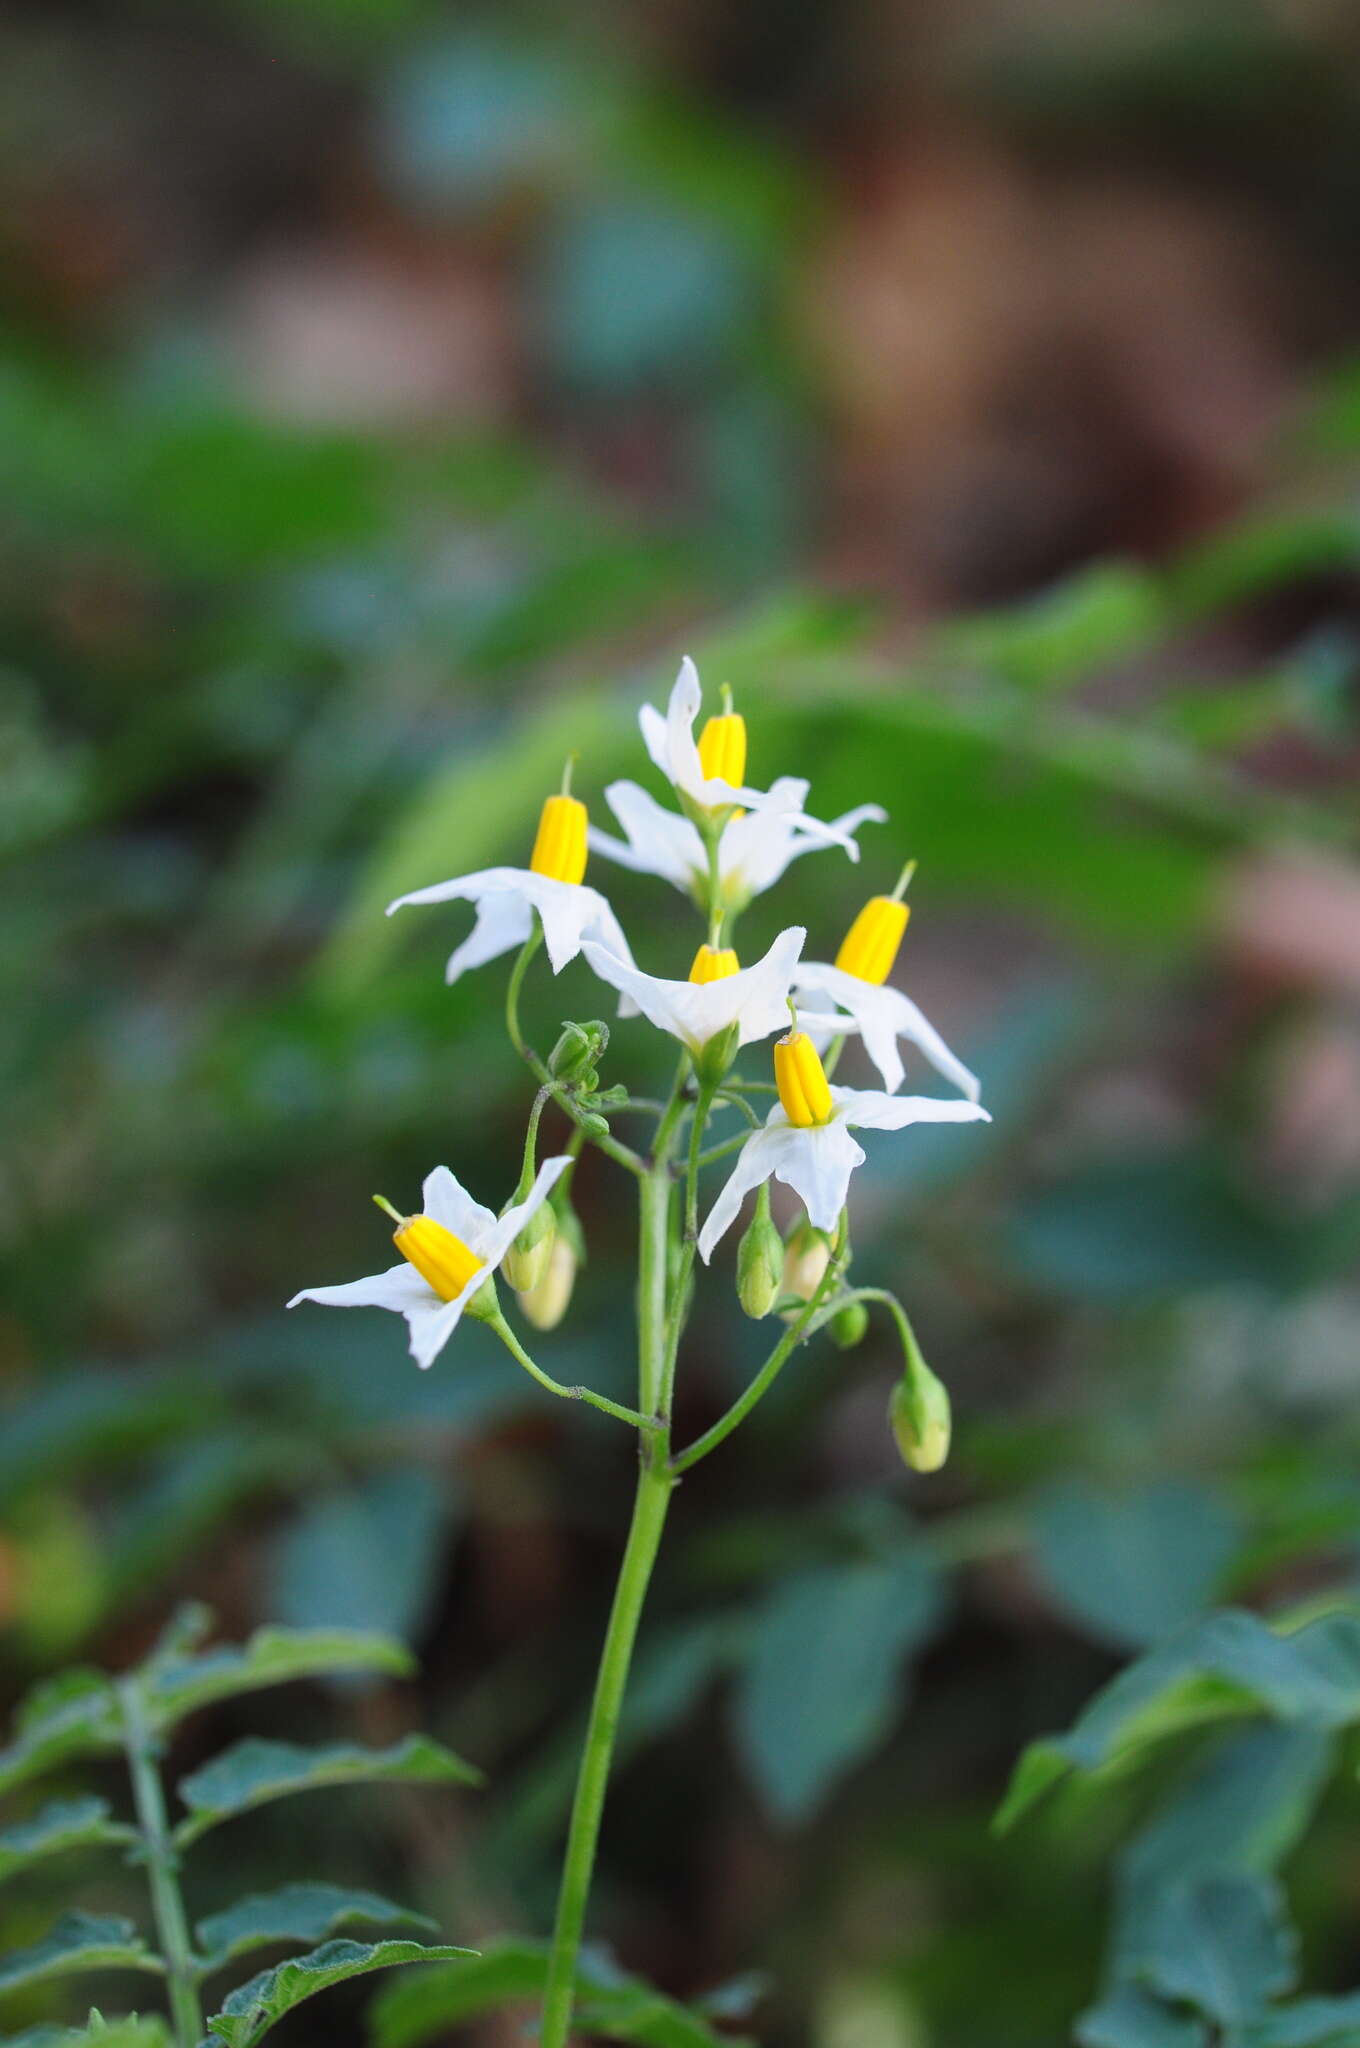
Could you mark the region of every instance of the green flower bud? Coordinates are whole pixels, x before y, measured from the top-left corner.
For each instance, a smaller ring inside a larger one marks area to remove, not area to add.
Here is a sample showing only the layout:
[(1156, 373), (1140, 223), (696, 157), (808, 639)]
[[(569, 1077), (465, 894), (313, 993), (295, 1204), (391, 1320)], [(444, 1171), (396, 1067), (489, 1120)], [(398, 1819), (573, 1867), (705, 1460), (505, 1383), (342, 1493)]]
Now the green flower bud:
[(544, 1203), (528, 1218), (503, 1259), (501, 1269), (510, 1285), (516, 1292), (524, 1293), (537, 1285), (548, 1264), (556, 1232), (556, 1219), (551, 1203)]
[(740, 1241), (737, 1258), (737, 1289), (741, 1307), (749, 1317), (759, 1319), (769, 1314), (780, 1294), (784, 1255), (783, 1242), (770, 1217), (768, 1187), (762, 1184), (752, 1222)]
[(833, 1341), (840, 1350), (847, 1351), (857, 1346), (865, 1335), (869, 1320), (867, 1306), (861, 1301), (853, 1301), (845, 1304), (830, 1321), (827, 1327)]
[(609, 1045), (609, 1026), (599, 1019), (583, 1023), (564, 1021), (562, 1032), (549, 1057), (548, 1066), (554, 1077), (568, 1083), (578, 1083), (587, 1072), (598, 1065)]
[(589, 1113), (581, 1117), (579, 1126), (588, 1138), (599, 1138), (609, 1135), (610, 1126), (606, 1118), (596, 1113)]
[(941, 1469), (949, 1453), (951, 1434), (951, 1408), (946, 1388), (918, 1354), (909, 1363), (904, 1377), (893, 1388), (888, 1407), (888, 1419), (904, 1462), (913, 1469), (927, 1474)]

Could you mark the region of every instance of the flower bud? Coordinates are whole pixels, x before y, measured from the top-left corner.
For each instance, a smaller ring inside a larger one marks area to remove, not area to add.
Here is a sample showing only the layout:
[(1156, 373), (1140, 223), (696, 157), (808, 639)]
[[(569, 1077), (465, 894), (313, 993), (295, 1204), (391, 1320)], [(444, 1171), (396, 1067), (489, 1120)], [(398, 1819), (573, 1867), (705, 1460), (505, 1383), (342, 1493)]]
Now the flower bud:
[(827, 1327), (832, 1340), (839, 1349), (847, 1351), (856, 1347), (864, 1337), (868, 1326), (868, 1311), (863, 1301), (852, 1301), (845, 1304), (830, 1321)]
[(502, 1260), (502, 1269), (508, 1282), (516, 1292), (524, 1293), (537, 1285), (548, 1265), (556, 1232), (556, 1220), (551, 1204), (543, 1203), (527, 1220)]
[(831, 1247), (825, 1233), (814, 1229), (805, 1216), (790, 1236), (785, 1247), (780, 1291), (781, 1295), (805, 1302), (812, 1300), (822, 1282), (831, 1259)]
[(737, 1289), (741, 1307), (749, 1317), (760, 1320), (770, 1312), (780, 1294), (784, 1255), (783, 1242), (770, 1217), (768, 1187), (762, 1184), (753, 1220), (740, 1241), (737, 1258)]
[(941, 1469), (949, 1453), (951, 1433), (950, 1399), (943, 1384), (918, 1354), (909, 1362), (904, 1376), (894, 1387), (888, 1405), (888, 1419), (904, 1462), (913, 1469), (927, 1474)]
[(579, 1127), (588, 1139), (598, 1139), (609, 1135), (610, 1126), (606, 1118), (596, 1113), (590, 1112), (580, 1118)]
[(567, 1235), (559, 1230), (553, 1238), (545, 1266), (535, 1283), (520, 1293), (519, 1306), (530, 1325), (541, 1331), (552, 1330), (563, 1318), (571, 1301), (579, 1260), (575, 1248)]
[(568, 1083), (578, 1083), (590, 1069), (596, 1067), (607, 1049), (610, 1034), (608, 1025), (599, 1019), (581, 1023), (567, 1020), (548, 1060), (549, 1070), (555, 1078)]

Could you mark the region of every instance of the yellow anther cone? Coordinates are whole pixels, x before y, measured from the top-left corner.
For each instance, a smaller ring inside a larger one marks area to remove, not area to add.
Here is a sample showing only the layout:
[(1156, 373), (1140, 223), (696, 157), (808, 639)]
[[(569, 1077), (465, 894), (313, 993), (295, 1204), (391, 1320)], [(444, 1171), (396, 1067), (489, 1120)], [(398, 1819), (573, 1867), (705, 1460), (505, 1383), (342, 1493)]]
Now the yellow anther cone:
[(718, 949), (703, 943), (695, 954), (688, 978), (691, 983), (702, 985), (729, 977), (739, 971), (738, 957), (733, 949)]
[(443, 1300), (454, 1300), (484, 1264), (460, 1239), (433, 1218), (423, 1214), (406, 1218), (394, 1233), (393, 1242), (399, 1251)]
[(818, 1053), (805, 1033), (796, 1030), (776, 1040), (773, 1050), (775, 1078), (781, 1103), (791, 1124), (804, 1128), (827, 1123), (834, 1107), (828, 1082)]
[(874, 896), (861, 910), (852, 924), (836, 956), (835, 965), (838, 969), (868, 983), (882, 985), (892, 970), (909, 917), (909, 905), (892, 897)]
[(581, 801), (569, 795), (557, 794), (548, 797), (543, 806), (530, 864), (533, 872), (561, 882), (576, 884), (582, 882), (587, 860), (587, 808)]
[(741, 714), (725, 713), (708, 719), (699, 738), (698, 747), (701, 768), (706, 779), (721, 779), (736, 787), (744, 782), (747, 753), (747, 737), (745, 721)]

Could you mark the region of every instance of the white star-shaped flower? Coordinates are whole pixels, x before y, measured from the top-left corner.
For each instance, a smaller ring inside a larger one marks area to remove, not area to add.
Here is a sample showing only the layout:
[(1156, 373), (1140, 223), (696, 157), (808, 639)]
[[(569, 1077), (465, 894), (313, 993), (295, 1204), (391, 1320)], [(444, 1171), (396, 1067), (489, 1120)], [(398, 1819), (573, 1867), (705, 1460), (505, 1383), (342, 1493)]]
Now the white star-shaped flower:
[[(654, 764), (682, 796), (701, 809), (710, 810), (730, 806), (756, 807), (768, 802), (768, 794), (731, 781), (719, 773), (707, 774), (693, 730), (700, 708), (702, 693), (697, 670), (691, 658), (684, 656), (663, 717), (651, 704), (640, 707), (639, 723), (646, 749)], [(743, 722), (731, 715), (712, 723), (732, 727), (734, 739), (740, 732), (740, 754), (744, 768), (745, 743)], [(716, 751), (720, 757), (730, 749), (720, 747)]]
[(450, 955), (444, 975), (450, 985), (468, 970), (523, 945), (532, 932), (535, 913), (541, 918), (547, 952), (555, 974), (579, 954), (586, 937), (593, 938), (619, 957), (631, 961), (631, 953), (619, 922), (605, 897), (584, 883), (562, 881), (525, 869), (498, 866), (405, 894), (388, 905), (388, 916), (407, 905), (467, 900), (478, 906), (473, 933)]
[(832, 1087), (829, 1091), (833, 1110), (824, 1122), (809, 1124), (793, 1123), (781, 1102), (772, 1108), (765, 1124), (745, 1142), (732, 1172), (703, 1224), (697, 1245), (707, 1263), (717, 1243), (734, 1221), (746, 1194), (772, 1176), (792, 1188), (802, 1199), (813, 1227), (831, 1233), (845, 1205), (850, 1176), (867, 1156), (850, 1133), (853, 1128), (900, 1129), (917, 1122), (958, 1123), (990, 1120), (985, 1109), (967, 1100), (899, 1096), (876, 1090), (852, 1090)]
[(588, 940), (582, 950), (594, 971), (629, 1000), (650, 1022), (677, 1038), (697, 1055), (711, 1039), (735, 1026), (738, 1045), (745, 1045), (787, 1026), (790, 984), (807, 933), (799, 926), (782, 931), (763, 958), (747, 969), (735, 968), (735, 954), (716, 954), (708, 947), (700, 948), (700, 959), (707, 954), (710, 968), (720, 962), (716, 978), (675, 980), (652, 977)]
[(404, 1220), (395, 1237), (399, 1245), (405, 1234), (422, 1266), (440, 1278), (442, 1292), (408, 1259), (378, 1274), (340, 1285), (304, 1290), (288, 1301), (289, 1309), (306, 1300), (337, 1307), (378, 1306), (402, 1314), (409, 1325), (411, 1354), (422, 1368), (429, 1367), (452, 1335), (470, 1301), (493, 1274), (528, 1219), (541, 1207), (570, 1161), (564, 1154), (544, 1161), (526, 1198), (498, 1217), (474, 1200), (446, 1166), (437, 1167), (423, 1181), (423, 1214)]
[[(886, 812), (874, 803), (861, 804), (830, 823), (811, 818), (803, 809), (810, 785), (803, 778), (783, 777), (774, 781), (762, 807), (731, 817), (723, 828), (718, 851), (718, 866), (724, 907), (735, 912), (780, 879), (793, 860), (826, 845), (840, 845), (855, 862), (861, 855), (853, 834), (863, 822), (886, 822)], [(635, 782), (623, 779), (608, 786), (604, 797), (626, 836), (623, 841), (592, 826), (589, 836), (590, 848), (632, 871), (657, 875), (702, 903), (708, 888), (708, 862), (703, 840), (696, 826), (680, 814), (666, 809)]]
[(799, 1007), (799, 1024), (823, 1044), (839, 1034), (857, 1032), (890, 1095), (901, 1085), (906, 1071), (897, 1045), (900, 1037), (917, 1046), (941, 1076), (954, 1083), (970, 1101), (977, 1102), (981, 1082), (952, 1051), (914, 1002), (894, 986), (877, 985), (827, 963), (808, 962), (798, 965), (793, 984), (799, 995), (824, 994), (849, 1014), (811, 1012)]

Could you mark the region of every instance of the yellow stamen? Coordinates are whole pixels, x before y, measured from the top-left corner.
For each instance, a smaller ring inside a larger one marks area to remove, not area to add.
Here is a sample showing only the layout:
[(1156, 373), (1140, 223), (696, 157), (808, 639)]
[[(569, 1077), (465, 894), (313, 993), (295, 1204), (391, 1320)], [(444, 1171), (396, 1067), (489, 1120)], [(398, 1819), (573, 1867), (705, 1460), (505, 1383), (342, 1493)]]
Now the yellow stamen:
[(802, 1128), (824, 1124), (831, 1118), (834, 1106), (821, 1060), (810, 1039), (802, 1031), (793, 1031), (776, 1040), (773, 1050), (774, 1070), (780, 1101), (791, 1124)]
[(532, 872), (560, 881), (575, 884), (582, 881), (587, 861), (587, 810), (584, 804), (570, 795), (558, 794), (547, 798), (543, 806), (530, 864)]
[(852, 924), (836, 956), (835, 964), (838, 969), (866, 982), (882, 986), (892, 970), (910, 913), (909, 905), (891, 897), (875, 896), (863, 907)]
[(735, 787), (743, 783), (746, 771), (747, 739), (745, 720), (740, 714), (728, 712), (708, 719), (702, 731), (698, 744), (701, 769), (706, 779), (720, 778)]
[(443, 1301), (451, 1301), (485, 1265), (460, 1239), (433, 1218), (423, 1214), (405, 1218), (394, 1234), (393, 1241), (399, 1251)]
[(691, 983), (702, 985), (726, 978), (740, 971), (738, 959), (735, 950), (715, 948), (703, 943), (695, 954), (688, 978)]

